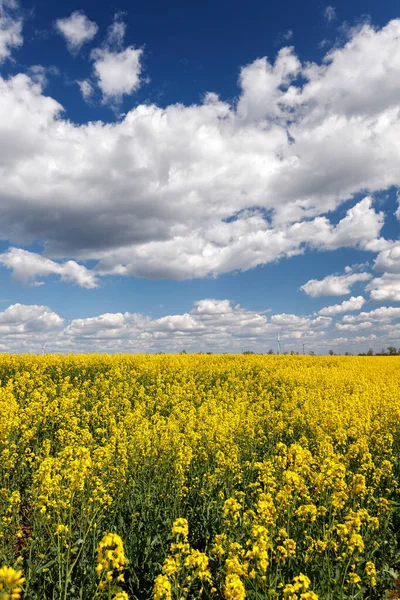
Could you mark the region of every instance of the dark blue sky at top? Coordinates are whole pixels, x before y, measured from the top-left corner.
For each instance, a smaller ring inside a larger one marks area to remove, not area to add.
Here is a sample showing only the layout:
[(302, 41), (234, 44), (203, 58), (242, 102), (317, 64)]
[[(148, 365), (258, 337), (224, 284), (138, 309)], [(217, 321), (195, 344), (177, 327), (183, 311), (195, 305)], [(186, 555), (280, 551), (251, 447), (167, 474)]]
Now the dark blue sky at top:
[[(91, 76), (90, 50), (102, 43), (115, 13), (122, 12), (127, 28), (126, 43), (144, 48), (143, 66), (150, 81), (122, 102), (121, 111), (125, 112), (140, 103), (149, 102), (163, 106), (179, 102), (186, 104), (198, 103), (207, 91), (217, 92), (222, 99), (233, 102), (240, 91), (237, 84), (240, 67), (266, 55), (272, 62), (281, 46), (293, 45), (301, 61), (319, 61), (336, 41), (343, 39), (345, 26), (353, 26), (363, 19), (370, 19), (374, 25), (381, 26), (400, 15), (400, 2), (393, 0), (379, 2), (372, 0), (335, 0), (336, 19), (328, 22), (324, 15), (325, 4), (318, 1), (301, 2), (290, 0), (275, 2), (249, 0), (245, 3), (236, 0), (191, 2), (181, 0), (134, 3), (124, 0), (102, 3), (97, 0), (64, 0), (60, 3), (49, 0), (22, 0), (21, 5), (25, 18), (23, 46), (13, 52), (14, 62), (9, 62), (1, 69), (4, 74), (27, 70), (32, 65), (56, 66), (59, 74), (49, 74), (46, 93), (59, 101), (65, 108), (65, 117), (79, 123), (95, 120), (114, 121), (117, 117), (110, 108), (97, 103), (89, 105), (84, 102), (75, 81)], [(0, 310), (15, 302), (47, 305), (67, 319), (90, 316), (107, 312), (142, 312), (155, 317), (188, 311), (195, 300), (210, 297), (221, 299), (227, 298), (250, 309), (306, 314), (342, 299), (328, 298), (310, 299), (297, 289), (310, 278), (321, 278), (331, 273), (340, 272), (349, 264), (372, 262), (374, 254), (350, 249), (341, 249), (334, 252), (310, 252), (238, 274), (233, 273), (214, 279), (193, 280), (184, 282), (115, 277), (105, 278), (98, 289), (86, 290), (60, 282), (58, 278), (47, 277), (45, 286), (24, 288), (12, 281), (9, 270), (0, 268)], [(69, 16), (73, 10), (82, 10), (100, 26), (96, 38), (75, 57), (68, 52), (64, 38), (56, 33), (52, 25), (57, 18)], [(398, 221), (392, 217), (395, 207), (395, 193), (381, 194), (383, 206), (388, 214), (383, 234), (391, 239), (398, 238)], [(331, 219), (336, 223), (356, 200), (343, 205)], [(287, 42), (283, 36), (291, 29), (294, 36)], [(37, 245), (28, 248), (37, 252), (43, 249)], [(0, 251), (7, 249), (8, 243), (0, 243)], [(362, 290), (354, 286), (354, 296)]]
[[(324, 16), (325, 4), (317, 1), (299, 2), (288, 0), (277, 2), (249, 1), (244, 4), (236, 0), (191, 2), (185, 1), (135, 3), (122, 0), (106, 3), (90, 0), (53, 2), (49, 0), (24, 0), (21, 4), (27, 18), (24, 29), (25, 45), (14, 53), (17, 62), (13, 67), (36, 64), (57, 66), (61, 75), (50, 77), (47, 92), (61, 102), (66, 110), (66, 116), (77, 122), (100, 119), (111, 120), (115, 118), (109, 108), (86, 106), (74, 81), (90, 76), (91, 66), (88, 58), (91, 48), (102, 41), (115, 13), (121, 12), (127, 25), (126, 43), (145, 48), (143, 64), (150, 83), (144, 86), (133, 96), (125, 99), (122, 107), (125, 111), (142, 102), (153, 102), (161, 106), (179, 102), (186, 104), (198, 103), (207, 91), (217, 92), (224, 100), (233, 101), (239, 92), (237, 82), (240, 67), (263, 55), (273, 60), (279, 48), (285, 45), (293, 45), (302, 61), (320, 60), (331, 46), (343, 36), (342, 25), (353, 26), (363, 19), (369, 19), (377, 27), (400, 14), (398, 1), (355, 0), (335, 2), (336, 18), (329, 22)], [(50, 27), (57, 18), (69, 16), (73, 10), (83, 10), (91, 20), (95, 20), (100, 30), (92, 43), (85, 46), (77, 57), (71, 56), (66, 47), (65, 40)], [(294, 33), (289, 42), (283, 38), (289, 29)], [(323, 39), (327, 45), (321, 47)]]

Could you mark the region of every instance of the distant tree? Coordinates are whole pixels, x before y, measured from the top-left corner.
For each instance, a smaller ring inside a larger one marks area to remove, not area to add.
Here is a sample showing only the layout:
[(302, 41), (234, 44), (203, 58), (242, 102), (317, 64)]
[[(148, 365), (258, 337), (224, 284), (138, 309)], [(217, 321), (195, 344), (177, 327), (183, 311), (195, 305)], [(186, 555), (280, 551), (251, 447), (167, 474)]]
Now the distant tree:
[(269, 356), (270, 355), (274, 354), (274, 352), (271, 348), (268, 352)]
[(334, 351), (331, 349), (329, 351), (329, 355), (331, 356), (335, 355)]
[(397, 351), (395, 347), (393, 346), (388, 346), (387, 348), (389, 355), (397, 355)]
[(367, 356), (373, 356), (374, 354), (374, 352), (372, 348), (370, 348), (367, 353)]
[(348, 351), (347, 350), (344, 354), (345, 356), (349, 356), (350, 355)]
[(183, 348), (180, 352), (180, 354), (187, 354), (187, 351), (184, 349)]
[(254, 351), (246, 350), (241, 353), (244, 355), (256, 354), (255, 353)]
[(309, 353), (310, 356), (315, 356), (315, 352), (311, 350)]

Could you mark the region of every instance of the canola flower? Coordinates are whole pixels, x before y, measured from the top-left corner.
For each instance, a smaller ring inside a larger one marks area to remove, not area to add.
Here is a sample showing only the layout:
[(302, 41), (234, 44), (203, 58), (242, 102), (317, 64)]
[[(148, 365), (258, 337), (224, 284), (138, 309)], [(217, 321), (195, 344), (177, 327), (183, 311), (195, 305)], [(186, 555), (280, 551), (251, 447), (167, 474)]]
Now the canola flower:
[(9, 600), (11, 599), (18, 600), (21, 598), (22, 586), (25, 581), (25, 579), (21, 570), (16, 570), (11, 567), (0, 567), (0, 598), (3, 600)]
[(398, 531), (400, 431), (400, 361), (395, 357), (211, 356), (200, 355), (156, 356), (0, 356), (0, 565), (0, 598), (127, 600), (131, 598), (162, 600), (236, 600), (270, 598), (278, 600), (381, 600), (393, 583), (398, 556)]
[[(122, 539), (118, 534), (108, 533), (103, 536), (97, 548), (97, 561), (96, 572), (100, 580), (98, 587), (100, 591), (107, 587), (108, 598), (111, 598), (113, 590), (119, 584), (124, 582), (124, 570), (129, 561), (126, 558)], [(123, 600), (128, 597), (124, 591), (118, 591), (114, 597)]]

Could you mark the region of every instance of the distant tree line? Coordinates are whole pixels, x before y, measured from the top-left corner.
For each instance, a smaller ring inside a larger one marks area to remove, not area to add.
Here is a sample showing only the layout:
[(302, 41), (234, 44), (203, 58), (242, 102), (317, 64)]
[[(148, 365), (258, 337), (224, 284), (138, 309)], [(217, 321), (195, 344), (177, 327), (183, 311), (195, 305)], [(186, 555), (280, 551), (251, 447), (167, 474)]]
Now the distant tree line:
[[(386, 349), (382, 348), (381, 352), (375, 352), (371, 347), (367, 352), (355, 354), (355, 355), (360, 356), (400, 356), (400, 348), (397, 350), (395, 346), (388, 346)], [(271, 349), (267, 352), (257, 352), (249, 350), (245, 350), (241, 353), (244, 355), (261, 355), (266, 354), (271, 355), (278, 354), (273, 350)], [(328, 353), (331, 356), (341, 355), (348, 356), (352, 356), (352, 353), (347, 351), (343, 353), (337, 353), (330, 349)], [(296, 355), (305, 354), (302, 352), (292, 350), (290, 351), (284, 351), (280, 354), (287, 355)], [(195, 352), (195, 354), (202, 354), (211, 355), (214, 353), (209, 351), (207, 352)], [(315, 352), (311, 350), (307, 353), (311, 356), (315, 356)], [(179, 352), (179, 354), (187, 354), (187, 351), (184, 349)], [(159, 355), (166, 354), (162, 351), (154, 353)], [(222, 352), (222, 354), (228, 354), (228, 352)]]
[[(376, 352), (371, 348), (366, 352), (362, 352), (355, 355), (359, 356), (400, 356), (400, 348), (398, 349), (397, 350), (395, 346), (388, 346), (386, 350), (382, 348), (381, 352)], [(332, 355), (336, 355), (336, 354), (333, 350), (329, 350), (329, 355), (334, 356)], [(344, 354), (346, 356), (351, 356), (352, 354), (351, 353), (346, 351)]]
[[(388, 346), (386, 349), (382, 348), (381, 352), (376, 352), (371, 348), (366, 352), (362, 352), (355, 355), (359, 356), (400, 356), (400, 346), (398, 350), (395, 346)], [(330, 348), (329, 353), (330, 356), (342, 355), (347, 356), (351, 356), (353, 353), (346, 351), (342, 354), (340, 353), (336, 353)], [(250, 350), (246, 350), (241, 353), (245, 355), (254, 354), (262, 354), (264, 353), (251, 351)], [(282, 352), (282, 354), (287, 355), (298, 355), (302, 353), (300, 352), (293, 351), (293, 350), (289, 352)], [(276, 354), (271, 348), (266, 354)], [(314, 351), (309, 351), (308, 354), (312, 356), (316, 356)]]
[(392, 346), (388, 346), (386, 350), (382, 348), (381, 352), (376, 352), (374, 355), (374, 352), (372, 348), (369, 349), (368, 352), (364, 353), (360, 353), (357, 355), (362, 356), (374, 356), (372, 355), (379, 356), (400, 356), (400, 348), (396, 350), (396, 347)]

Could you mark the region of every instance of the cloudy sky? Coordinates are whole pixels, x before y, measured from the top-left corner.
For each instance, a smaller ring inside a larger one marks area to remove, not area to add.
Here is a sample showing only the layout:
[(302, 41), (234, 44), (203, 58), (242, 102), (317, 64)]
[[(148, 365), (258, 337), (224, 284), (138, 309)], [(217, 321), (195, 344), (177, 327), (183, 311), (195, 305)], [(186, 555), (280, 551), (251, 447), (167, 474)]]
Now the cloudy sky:
[(112, 3), (36, 0), (0, 0), (0, 351), (77, 351), (144, 352), (276, 350), (279, 334), (283, 351), (356, 352), (400, 344), (400, 12), (397, 1), (341, 0), (332, 5), (284, 0), (278, 3), (205, 0), (194, 4), (183, 0), (136, 4), (123, 0)]

